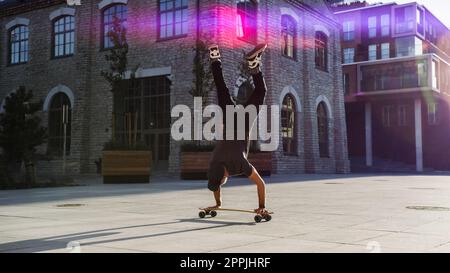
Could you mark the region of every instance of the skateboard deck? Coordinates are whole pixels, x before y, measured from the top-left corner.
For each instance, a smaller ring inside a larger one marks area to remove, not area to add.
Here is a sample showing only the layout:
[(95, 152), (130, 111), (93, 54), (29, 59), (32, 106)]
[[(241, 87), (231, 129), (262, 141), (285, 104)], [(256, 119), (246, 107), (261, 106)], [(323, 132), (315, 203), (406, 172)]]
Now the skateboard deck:
[(204, 218), (208, 215), (212, 217), (216, 217), (217, 215), (217, 211), (227, 211), (234, 212), (249, 213), (256, 214), (254, 218), (255, 222), (259, 223), (263, 219), (267, 221), (271, 221), (273, 212), (269, 211), (265, 214), (264, 215), (258, 214), (253, 210), (236, 209), (228, 208), (221, 208), (211, 209), (211, 210), (207, 208), (199, 208), (200, 212), (199, 211), (199, 216), (200, 218)]

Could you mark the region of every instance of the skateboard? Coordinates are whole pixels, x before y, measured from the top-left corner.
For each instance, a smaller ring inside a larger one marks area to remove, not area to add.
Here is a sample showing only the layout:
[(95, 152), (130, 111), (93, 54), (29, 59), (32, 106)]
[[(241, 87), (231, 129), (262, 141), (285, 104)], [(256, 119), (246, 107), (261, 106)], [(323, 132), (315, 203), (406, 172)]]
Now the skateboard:
[(211, 210), (208, 210), (208, 208), (199, 208), (199, 214), (198, 214), (200, 218), (205, 218), (208, 214), (212, 217), (216, 217), (217, 215), (217, 211), (227, 211), (236, 212), (249, 213), (256, 214), (254, 217), (255, 222), (258, 223), (262, 221), (263, 218), (266, 222), (267, 222), (271, 220), (272, 218), (271, 214), (273, 214), (274, 213), (269, 211), (269, 212), (263, 215), (259, 214), (258, 214), (253, 210), (232, 209), (224, 208), (219, 208)]

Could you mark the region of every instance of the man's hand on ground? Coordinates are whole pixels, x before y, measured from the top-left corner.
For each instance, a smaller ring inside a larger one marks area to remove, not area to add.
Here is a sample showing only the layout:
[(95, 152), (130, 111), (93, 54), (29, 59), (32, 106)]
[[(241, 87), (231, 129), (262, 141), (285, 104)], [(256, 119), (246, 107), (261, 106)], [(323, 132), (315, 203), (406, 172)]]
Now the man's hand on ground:
[(206, 208), (206, 210), (211, 211), (212, 210), (219, 209), (222, 207), (219, 205), (214, 205), (216, 206), (211, 206)]
[(262, 215), (268, 214), (268, 211), (264, 208), (258, 208), (254, 210), (255, 212), (256, 213)]

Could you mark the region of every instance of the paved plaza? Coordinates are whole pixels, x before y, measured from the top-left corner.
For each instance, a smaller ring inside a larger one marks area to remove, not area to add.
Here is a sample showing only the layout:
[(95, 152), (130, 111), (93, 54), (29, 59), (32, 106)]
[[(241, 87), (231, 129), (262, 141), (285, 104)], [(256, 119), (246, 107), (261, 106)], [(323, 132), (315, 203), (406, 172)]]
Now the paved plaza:
[[(275, 212), (271, 222), (254, 223), (252, 214), (228, 212), (220, 212), (216, 218), (199, 219), (197, 207), (213, 204), (212, 196), (203, 181), (179, 181), (167, 179), (155, 179), (148, 185), (102, 185), (99, 177), (79, 178), (77, 182), (82, 186), (8, 191), (0, 191), (0, 252), (220, 252), (429, 252), (450, 252), (450, 176), (446, 174), (422, 175), (354, 175), (277, 175), (267, 179), (268, 207)], [(224, 189), (224, 207), (253, 209), (257, 204), (256, 187), (244, 179), (232, 179)]]

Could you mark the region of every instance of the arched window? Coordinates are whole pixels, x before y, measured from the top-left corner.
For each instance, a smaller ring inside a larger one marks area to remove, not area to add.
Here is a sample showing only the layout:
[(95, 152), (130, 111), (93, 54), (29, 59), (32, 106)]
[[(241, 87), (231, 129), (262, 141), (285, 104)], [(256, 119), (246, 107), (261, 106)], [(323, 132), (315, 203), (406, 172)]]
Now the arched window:
[(296, 58), (296, 33), (297, 31), (296, 22), (292, 17), (287, 15), (283, 15), (282, 18), (281, 22), (282, 32), (282, 42), (281, 40), (282, 48), (282, 54), (285, 56), (292, 58)]
[(114, 45), (112, 41), (108, 36), (109, 31), (113, 28), (114, 17), (118, 19), (122, 25), (122, 26), (126, 28), (127, 16), (127, 6), (123, 4), (116, 4), (108, 7), (103, 10), (102, 23), (102, 41), (104, 49), (112, 48)]
[(328, 43), (328, 39), (327, 35), (323, 32), (321, 31), (317, 31), (315, 35), (315, 58), (316, 68), (326, 71), (328, 70)]
[[(61, 92), (55, 94), (51, 100), (49, 111), (48, 123), (48, 131), (49, 135), (48, 142), (48, 154), (56, 156), (62, 156), (64, 147), (64, 136), (66, 141), (66, 155), (70, 154), (71, 126), (71, 119), (72, 113), (71, 104), (69, 99), (67, 95)], [(64, 135), (64, 127), (66, 127), (66, 132)]]
[(64, 16), (56, 19), (53, 24), (53, 57), (60, 57), (72, 55), (74, 53), (75, 35), (75, 27), (74, 16)]
[(237, 32), (237, 37), (251, 43), (257, 43), (257, 4), (255, 0), (237, 0), (237, 16), (236, 20)]
[(329, 149), (328, 128), (328, 117), (326, 104), (324, 102), (320, 102), (317, 109), (318, 134), (319, 145), (319, 149), (320, 157), (323, 158), (329, 157)]
[(294, 97), (288, 93), (283, 100), (281, 112), (281, 121), (283, 144), (283, 150), (285, 154), (296, 154), (296, 127), (295, 125), (296, 121), (295, 117), (296, 109)]
[(9, 35), (10, 33), (9, 52), (9, 64), (19, 64), (28, 62), (29, 56), (28, 57), (29, 37), (29, 33), (28, 26), (22, 25), (18, 25), (11, 29)]

